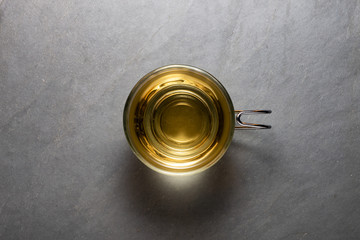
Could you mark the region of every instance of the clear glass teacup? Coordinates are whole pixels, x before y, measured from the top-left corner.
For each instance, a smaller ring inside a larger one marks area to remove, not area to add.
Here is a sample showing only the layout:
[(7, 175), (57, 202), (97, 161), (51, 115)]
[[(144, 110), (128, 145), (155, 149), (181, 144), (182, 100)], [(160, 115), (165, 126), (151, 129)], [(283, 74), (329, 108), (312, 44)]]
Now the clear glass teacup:
[(228, 148), (233, 137), (234, 129), (266, 129), (272, 127), (267, 125), (247, 123), (241, 121), (241, 116), (247, 114), (256, 114), (271, 113), (271, 110), (234, 110), (233, 104), (226, 90), (216, 78), (207, 72), (196, 67), (184, 65), (168, 65), (154, 70), (139, 80), (130, 93), (126, 102), (123, 117), (124, 130), (128, 141), (133, 151), (142, 162), (152, 169), (163, 174), (178, 175), (191, 174), (203, 171), (215, 164), (224, 154)]

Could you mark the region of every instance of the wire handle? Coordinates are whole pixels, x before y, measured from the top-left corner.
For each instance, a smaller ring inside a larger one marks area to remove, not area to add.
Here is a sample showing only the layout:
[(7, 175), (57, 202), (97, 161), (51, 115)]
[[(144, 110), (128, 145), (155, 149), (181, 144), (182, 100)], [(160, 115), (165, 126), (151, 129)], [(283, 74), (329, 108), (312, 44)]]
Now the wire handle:
[(241, 116), (244, 115), (266, 114), (269, 114), (273, 111), (269, 110), (235, 110), (236, 117), (236, 121), (238, 125), (239, 126), (235, 126), (235, 129), (241, 130), (245, 130), (264, 129), (269, 129), (272, 127), (269, 125), (249, 123), (248, 123), (241, 121)]

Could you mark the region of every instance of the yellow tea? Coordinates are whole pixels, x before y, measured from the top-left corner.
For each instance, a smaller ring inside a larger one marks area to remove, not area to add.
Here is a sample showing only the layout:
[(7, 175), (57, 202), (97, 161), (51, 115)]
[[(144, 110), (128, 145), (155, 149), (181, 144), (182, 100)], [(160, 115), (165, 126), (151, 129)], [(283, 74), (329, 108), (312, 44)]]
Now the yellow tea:
[(187, 66), (171, 65), (151, 72), (140, 80), (129, 95), (124, 112), (124, 129), (131, 147), (138, 157), (148, 166), (157, 171), (164, 173), (184, 174), (200, 171), (214, 164), (224, 154), (228, 147), (234, 131), (234, 111), (232, 103), (226, 91), (216, 79), (206, 72), (199, 69)]

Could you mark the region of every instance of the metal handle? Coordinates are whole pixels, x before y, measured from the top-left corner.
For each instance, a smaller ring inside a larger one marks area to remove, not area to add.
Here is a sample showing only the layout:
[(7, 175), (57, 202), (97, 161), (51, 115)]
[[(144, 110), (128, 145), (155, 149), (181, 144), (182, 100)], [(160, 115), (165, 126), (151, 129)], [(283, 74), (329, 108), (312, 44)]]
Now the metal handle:
[(236, 121), (238, 125), (239, 126), (235, 126), (235, 129), (246, 130), (246, 129), (250, 130), (257, 129), (270, 129), (271, 127), (270, 125), (258, 124), (242, 122), (240, 118), (241, 118), (242, 115), (246, 115), (265, 114), (269, 114), (273, 111), (269, 110), (235, 110), (236, 116)]

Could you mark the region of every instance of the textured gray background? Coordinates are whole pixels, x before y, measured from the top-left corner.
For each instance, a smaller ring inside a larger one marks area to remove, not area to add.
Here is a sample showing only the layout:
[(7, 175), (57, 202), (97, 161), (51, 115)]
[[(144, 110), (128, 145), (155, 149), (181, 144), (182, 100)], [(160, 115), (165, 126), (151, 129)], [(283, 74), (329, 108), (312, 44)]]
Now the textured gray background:
[[(258, 239), (360, 239), (360, 1), (186, 1), (122, 1), (116, 0), (96, 1), (0, 0), (0, 135), (0, 239)], [(156, 67), (174, 63), (190, 64), (208, 70), (224, 84), (238, 109), (273, 109), (272, 115), (252, 117), (247, 120), (272, 124), (273, 130), (236, 132), (231, 146), (222, 161), (202, 174), (184, 178), (161, 176), (144, 167), (133, 155), (126, 141), (122, 127), (122, 112), (127, 95), (139, 78)]]

